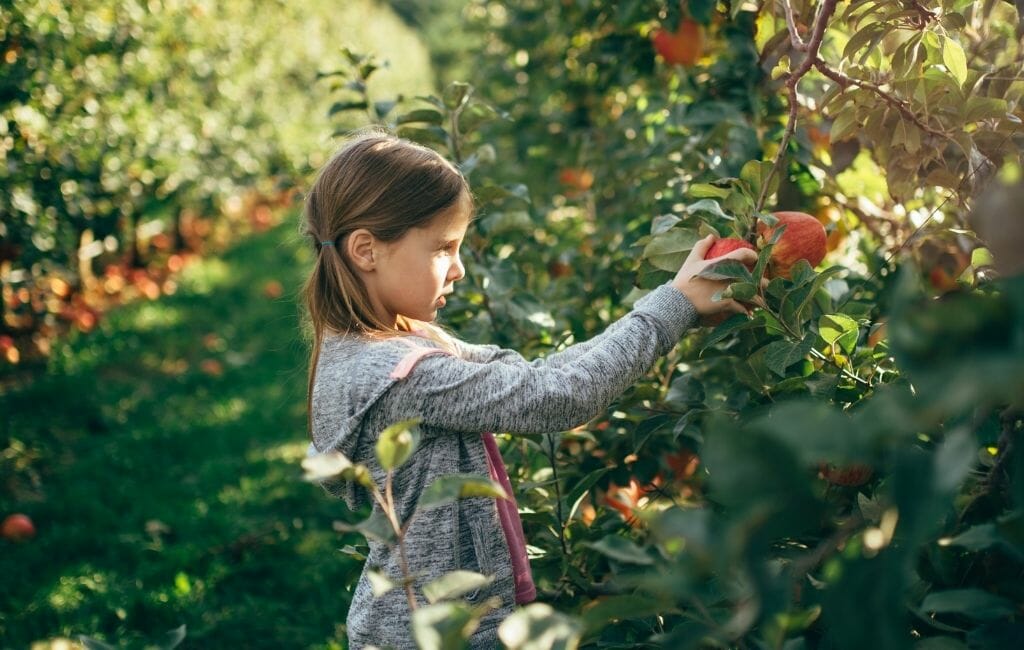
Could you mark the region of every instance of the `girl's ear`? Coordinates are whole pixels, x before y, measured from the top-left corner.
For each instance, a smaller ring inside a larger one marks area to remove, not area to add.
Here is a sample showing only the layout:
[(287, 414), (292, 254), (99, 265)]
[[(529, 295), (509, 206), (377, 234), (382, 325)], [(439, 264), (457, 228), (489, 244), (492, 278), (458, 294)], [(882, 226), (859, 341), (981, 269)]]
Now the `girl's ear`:
[(350, 233), (345, 240), (345, 247), (349, 258), (356, 267), (361, 270), (367, 272), (374, 270), (375, 264), (374, 248), (376, 241), (372, 234), (366, 229), (361, 228)]

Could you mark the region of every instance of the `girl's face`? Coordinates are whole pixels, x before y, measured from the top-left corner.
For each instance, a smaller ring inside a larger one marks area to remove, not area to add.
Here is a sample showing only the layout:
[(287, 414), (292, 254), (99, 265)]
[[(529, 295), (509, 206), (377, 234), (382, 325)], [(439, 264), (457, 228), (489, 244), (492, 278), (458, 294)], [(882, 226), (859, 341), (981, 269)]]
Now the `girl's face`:
[(378, 311), (388, 324), (394, 324), (397, 314), (429, 323), (436, 318), (438, 310), (446, 304), (444, 296), (453, 292), (453, 283), (465, 277), (465, 269), (458, 254), (471, 218), (473, 200), (465, 193), (451, 209), (438, 215), (424, 227), (410, 229), (402, 238), (390, 243), (378, 242), (381, 257), (375, 266), (372, 281), (373, 300)]

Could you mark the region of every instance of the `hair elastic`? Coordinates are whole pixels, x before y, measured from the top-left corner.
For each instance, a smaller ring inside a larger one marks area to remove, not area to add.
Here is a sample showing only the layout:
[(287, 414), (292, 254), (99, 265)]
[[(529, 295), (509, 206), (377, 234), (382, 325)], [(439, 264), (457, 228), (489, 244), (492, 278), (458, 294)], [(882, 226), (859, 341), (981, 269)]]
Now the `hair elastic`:
[(321, 241), (321, 245), (333, 245), (336, 243), (333, 241)]

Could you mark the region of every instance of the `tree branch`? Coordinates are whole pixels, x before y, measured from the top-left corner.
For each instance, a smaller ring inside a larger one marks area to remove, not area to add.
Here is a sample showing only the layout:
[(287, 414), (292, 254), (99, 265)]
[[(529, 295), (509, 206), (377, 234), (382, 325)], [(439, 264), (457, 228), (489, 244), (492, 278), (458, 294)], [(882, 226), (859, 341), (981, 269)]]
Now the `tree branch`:
[(943, 133), (935, 130), (923, 121), (908, 107), (906, 103), (884, 90), (878, 85), (851, 77), (831, 68), (818, 57), (813, 64), (822, 74), (836, 83), (844, 90), (853, 85), (871, 91), (895, 108), (905, 117), (916, 125), (922, 130), (928, 133), (944, 139), (948, 137)]
[(786, 21), (792, 47), (796, 50), (806, 52), (808, 48), (807, 43), (803, 41), (798, 32), (793, 11), (790, 0), (781, 0), (784, 8)]
[[(818, 59), (818, 54), (829, 19), (834, 14), (838, 0), (823, 0), (815, 17), (811, 38), (806, 47), (806, 56), (797, 69), (793, 71), (791, 59), (791, 70), (787, 76), (785, 84), (788, 89), (790, 106), (789, 117), (782, 143), (775, 156), (771, 170), (764, 182), (754, 210), (762, 210), (772, 179), (779, 173), (789, 140), (796, 127), (798, 102), (796, 89), (800, 80), (811, 68)], [(791, 22), (787, 15), (787, 28), (790, 32), (791, 39), (800, 37), (796, 32), (795, 21)], [(787, 0), (786, 7), (790, 6)]]

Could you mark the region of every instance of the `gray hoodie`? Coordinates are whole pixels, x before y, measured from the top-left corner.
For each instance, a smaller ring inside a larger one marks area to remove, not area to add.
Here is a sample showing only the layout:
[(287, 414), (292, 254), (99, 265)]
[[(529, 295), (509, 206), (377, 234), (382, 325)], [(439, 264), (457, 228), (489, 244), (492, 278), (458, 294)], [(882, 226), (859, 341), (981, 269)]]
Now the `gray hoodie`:
[[(357, 336), (331, 336), (324, 340), (312, 395), (313, 442), (309, 454), (337, 450), (355, 462), (367, 465), (378, 485), (383, 487), (385, 474), (376, 461), (375, 448), (378, 433), (392, 423), (414, 417), (422, 417), (420, 445), (411, 458), (394, 473), (394, 492), (399, 519), (404, 522), (412, 513), (421, 492), (438, 477), (458, 472), (489, 476), (481, 432), (536, 433), (569, 430), (603, 413), (611, 402), (645, 374), (696, 323), (697, 313), (691, 302), (671, 284), (663, 285), (636, 301), (634, 309), (593, 338), (531, 362), (512, 350), (458, 342), (460, 357), (440, 354), (423, 355), (403, 379), (391, 375), (410, 351), (410, 341), (421, 347), (440, 347), (430, 339), (410, 335), (406, 340), (369, 341)], [(494, 576), (494, 582), (466, 596), (471, 605), (498, 595), (503, 604), (485, 616), (471, 640), (471, 648), (498, 648), (497, 626), (514, 608), (514, 586), (509, 548), (499, 522), (495, 501), (487, 498), (470, 498), (417, 514), (407, 531), (406, 544), (410, 571), (417, 576), (416, 602), (426, 605), (420, 586), (452, 570), (463, 569)], [(364, 569), (354, 593), (347, 618), (348, 641), (354, 650), (369, 645), (413, 649), (408, 603), (402, 588), (374, 598)], [(402, 578), (397, 549), (371, 540), (367, 563), (399, 583)], [(352, 483), (325, 482), (323, 487), (355, 509), (370, 502), (368, 492)]]

